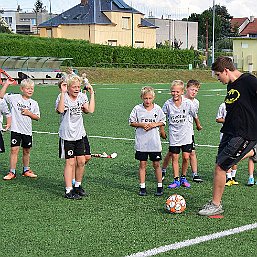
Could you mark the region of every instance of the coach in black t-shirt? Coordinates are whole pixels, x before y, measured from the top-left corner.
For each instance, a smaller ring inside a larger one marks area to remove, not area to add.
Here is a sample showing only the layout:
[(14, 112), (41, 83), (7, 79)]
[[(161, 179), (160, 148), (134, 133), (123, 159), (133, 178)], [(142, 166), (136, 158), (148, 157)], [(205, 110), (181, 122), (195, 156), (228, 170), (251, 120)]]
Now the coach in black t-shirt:
[(232, 62), (231, 58), (220, 56), (212, 65), (212, 69), (220, 82), (227, 85), (227, 93), (225, 100), (227, 114), (221, 131), (223, 134), (218, 150), (214, 175), (213, 192), (212, 200), (203, 207), (199, 212), (200, 215), (208, 216), (220, 214), (224, 212), (222, 208), (221, 201), (225, 186), (226, 180), (226, 173), (233, 165), (238, 163), (241, 159), (256, 155), (255, 147), (257, 140), (257, 77), (247, 73), (244, 74), (237, 70)]

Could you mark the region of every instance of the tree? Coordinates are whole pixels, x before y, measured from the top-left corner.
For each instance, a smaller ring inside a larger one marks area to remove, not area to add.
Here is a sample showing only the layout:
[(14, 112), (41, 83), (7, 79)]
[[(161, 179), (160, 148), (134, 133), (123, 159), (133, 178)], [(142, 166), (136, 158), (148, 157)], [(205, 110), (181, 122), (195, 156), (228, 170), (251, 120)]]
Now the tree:
[(36, 14), (36, 21), (37, 33), (38, 35), (38, 13), (41, 12), (42, 12), (43, 6), (43, 2), (41, 0), (37, 0), (34, 5), (35, 8), (33, 9)]
[[(200, 14), (193, 13), (189, 16), (188, 20), (190, 21), (194, 21), (198, 22), (198, 35), (199, 33), (198, 43), (199, 47), (204, 48), (204, 44), (207, 43), (202, 41), (204, 37), (206, 42), (207, 34), (208, 36), (208, 40), (207, 45), (210, 46), (212, 45), (212, 36), (213, 32), (212, 28), (213, 20), (213, 7), (210, 7), (210, 8), (204, 11)], [(232, 17), (228, 12), (225, 6), (215, 5), (215, 31), (214, 29), (215, 43), (219, 40), (233, 36), (237, 36), (237, 33), (232, 31), (230, 20)]]
[(35, 9), (33, 10), (38, 13), (38, 12), (42, 12), (43, 6), (43, 2), (41, 0), (37, 0), (34, 5)]

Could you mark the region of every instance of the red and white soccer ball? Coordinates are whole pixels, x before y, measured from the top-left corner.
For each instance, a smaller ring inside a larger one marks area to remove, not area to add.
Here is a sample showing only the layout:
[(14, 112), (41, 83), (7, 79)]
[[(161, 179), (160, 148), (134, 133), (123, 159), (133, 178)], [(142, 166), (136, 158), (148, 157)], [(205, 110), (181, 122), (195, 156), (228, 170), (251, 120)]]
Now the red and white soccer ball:
[(186, 202), (183, 196), (176, 194), (172, 194), (174, 195), (169, 196), (166, 201), (166, 210), (171, 213), (182, 213), (186, 208)]

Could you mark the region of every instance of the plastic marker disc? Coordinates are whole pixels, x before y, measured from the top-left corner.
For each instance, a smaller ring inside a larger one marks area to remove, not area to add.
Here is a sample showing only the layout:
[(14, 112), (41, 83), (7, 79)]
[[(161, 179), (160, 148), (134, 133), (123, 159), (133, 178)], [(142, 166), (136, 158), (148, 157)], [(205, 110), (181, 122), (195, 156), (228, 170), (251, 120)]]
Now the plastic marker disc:
[(222, 215), (212, 215), (207, 217), (210, 217), (208, 218), (219, 219), (224, 218), (224, 216)]

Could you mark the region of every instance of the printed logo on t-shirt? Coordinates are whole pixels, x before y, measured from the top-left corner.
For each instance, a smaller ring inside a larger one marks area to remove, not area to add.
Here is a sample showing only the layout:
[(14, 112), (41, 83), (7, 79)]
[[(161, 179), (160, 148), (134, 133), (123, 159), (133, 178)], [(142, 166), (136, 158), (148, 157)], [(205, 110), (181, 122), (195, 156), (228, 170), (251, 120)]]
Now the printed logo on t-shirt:
[(232, 104), (238, 100), (240, 96), (240, 95), (239, 91), (238, 91), (234, 89), (230, 89), (232, 90), (228, 91), (225, 101), (226, 104)]

